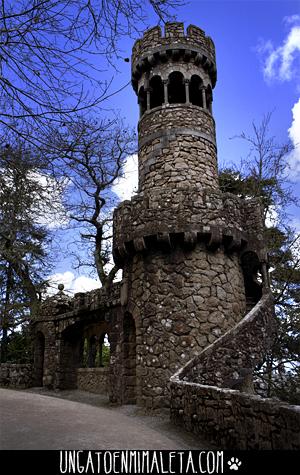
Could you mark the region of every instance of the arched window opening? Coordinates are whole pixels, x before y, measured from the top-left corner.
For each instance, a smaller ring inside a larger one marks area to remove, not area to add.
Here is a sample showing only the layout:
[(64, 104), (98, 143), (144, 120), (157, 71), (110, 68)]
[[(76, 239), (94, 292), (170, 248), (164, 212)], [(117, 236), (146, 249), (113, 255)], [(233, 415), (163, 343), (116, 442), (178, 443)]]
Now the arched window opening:
[(171, 104), (180, 103), (184, 103), (186, 102), (186, 98), (184, 80), (183, 74), (177, 71), (174, 71), (176, 72), (172, 72), (169, 76), (168, 91), (168, 102)]
[(164, 89), (162, 80), (160, 76), (153, 76), (150, 81), (150, 109), (160, 106), (164, 103)]
[(202, 91), (203, 83), (203, 82), (199, 76), (195, 75), (194, 74), (191, 78), (189, 86), (189, 97), (191, 104), (201, 107), (203, 107)]
[(147, 96), (143, 86), (142, 86), (139, 91), (138, 96), (138, 101), (140, 109), (140, 117), (143, 115), (147, 108)]
[(206, 89), (206, 102), (207, 108), (211, 113), (212, 111), (212, 101), (213, 99), (211, 86), (209, 84), (208, 87)]
[(92, 335), (89, 340), (88, 357), (88, 367), (92, 368), (95, 367), (96, 363), (97, 347), (98, 340), (97, 337), (98, 336)]
[(251, 251), (248, 251), (243, 254), (241, 258), (241, 263), (244, 279), (246, 301), (247, 309), (249, 310), (261, 299), (262, 293), (261, 267), (258, 257), (256, 253)]
[(99, 346), (96, 359), (96, 365), (99, 367), (104, 367), (109, 366), (110, 360), (110, 345), (109, 338), (107, 333), (100, 335), (99, 342)]

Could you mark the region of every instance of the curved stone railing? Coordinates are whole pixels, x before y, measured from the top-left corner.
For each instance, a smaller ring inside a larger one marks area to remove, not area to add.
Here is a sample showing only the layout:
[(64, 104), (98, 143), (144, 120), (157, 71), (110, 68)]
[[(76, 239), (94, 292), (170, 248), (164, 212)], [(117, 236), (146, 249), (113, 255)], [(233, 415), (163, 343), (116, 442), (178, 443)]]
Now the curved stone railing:
[(171, 419), (176, 423), (195, 433), (200, 433), (223, 448), (248, 449), (291, 449), (300, 448), (300, 406), (293, 406), (270, 399), (264, 399), (254, 394), (252, 379), (252, 371), (258, 363), (262, 361), (264, 354), (271, 343), (276, 332), (273, 299), (271, 293), (267, 292), (250, 312), (236, 325), (179, 370), (171, 379)]

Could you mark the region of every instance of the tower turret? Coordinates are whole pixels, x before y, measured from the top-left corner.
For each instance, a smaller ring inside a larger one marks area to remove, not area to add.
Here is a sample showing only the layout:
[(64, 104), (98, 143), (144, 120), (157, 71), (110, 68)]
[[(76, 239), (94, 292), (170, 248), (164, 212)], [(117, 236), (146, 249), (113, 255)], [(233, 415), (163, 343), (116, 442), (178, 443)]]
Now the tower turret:
[(140, 109), (140, 119), (138, 127), (139, 137), (139, 180), (140, 192), (154, 187), (175, 188), (184, 185), (215, 188), (218, 186), (215, 132), (215, 125), (212, 113), (212, 91), (216, 82), (215, 48), (212, 40), (198, 27), (190, 25), (185, 35), (183, 23), (168, 23), (165, 28), (164, 36), (159, 26), (146, 31), (142, 39), (137, 40), (133, 48), (132, 63), (132, 85), (137, 95)]

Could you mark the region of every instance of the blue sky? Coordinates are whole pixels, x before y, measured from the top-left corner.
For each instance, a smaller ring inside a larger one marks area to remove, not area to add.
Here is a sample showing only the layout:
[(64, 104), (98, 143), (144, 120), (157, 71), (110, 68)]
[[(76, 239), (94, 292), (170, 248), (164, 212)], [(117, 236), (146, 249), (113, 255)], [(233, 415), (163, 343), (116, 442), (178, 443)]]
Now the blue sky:
[[(273, 111), (271, 126), (271, 132), (279, 142), (284, 142), (291, 138), (295, 144), (300, 140), (300, 1), (262, 0), (251, 1), (245, 0), (212, 0), (208, 1), (190, 0), (177, 11), (177, 19), (184, 22), (186, 28), (191, 22), (205, 30), (206, 34), (212, 37), (216, 47), (218, 79), (214, 94), (213, 111), (216, 123), (219, 165), (238, 163), (247, 152), (247, 148), (241, 140), (230, 138), (244, 131), (250, 133), (252, 121), (259, 122), (264, 114)], [(135, 94), (130, 85), (111, 99), (107, 106), (118, 109), (119, 113), (132, 127), (136, 127), (138, 116), (138, 108)], [(130, 79), (130, 64), (121, 60), (118, 64), (119, 73), (113, 71), (114, 77), (113, 88), (118, 88), (126, 84)], [(300, 147), (290, 158), (293, 171), (294, 189), (300, 198)], [(300, 230), (300, 211), (291, 207), (291, 221)], [(122, 43), (123, 57), (130, 57), (133, 40), (127, 40)], [(72, 271), (67, 261), (57, 267), (58, 272)], [(154, 17), (149, 19), (149, 26), (153, 26), (155, 22)], [(107, 78), (113, 73), (108, 71)]]

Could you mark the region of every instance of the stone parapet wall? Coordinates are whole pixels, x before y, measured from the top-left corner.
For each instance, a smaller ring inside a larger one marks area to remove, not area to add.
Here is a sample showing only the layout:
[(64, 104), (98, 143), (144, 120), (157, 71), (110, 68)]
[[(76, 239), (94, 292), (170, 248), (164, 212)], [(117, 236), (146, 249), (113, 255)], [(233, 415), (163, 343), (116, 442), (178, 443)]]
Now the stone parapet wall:
[(247, 394), (234, 390), (196, 384), (182, 381), (171, 383), (171, 418), (173, 422), (192, 432), (215, 442), (220, 449), (300, 449), (300, 406), (293, 406), (271, 399), (264, 399), (259, 396)]
[(109, 296), (103, 288), (96, 289), (88, 292), (75, 294), (74, 297), (69, 297), (62, 292), (60, 292), (52, 297), (48, 298), (43, 302), (38, 320), (46, 320), (50, 318), (52, 320), (56, 318), (59, 319), (63, 316), (63, 318), (76, 318), (77, 315), (84, 311), (95, 311), (101, 309), (110, 308), (120, 304), (120, 283), (118, 282), (113, 284)]
[(108, 394), (108, 386), (109, 368), (105, 367), (106, 368), (102, 368), (81, 368), (77, 369), (77, 388), (81, 390), (99, 394)]
[(22, 364), (4, 363), (0, 365), (0, 386), (5, 387), (20, 389), (24, 389), (33, 386), (33, 370), (31, 364)]
[(154, 188), (148, 193), (139, 194), (130, 201), (123, 202), (114, 212), (114, 254), (116, 259), (122, 260), (127, 254), (144, 250), (151, 247), (156, 239), (156, 244), (171, 242), (174, 238), (189, 247), (193, 247), (197, 241), (201, 240), (207, 243), (209, 247), (217, 247), (223, 243), (225, 247), (229, 251), (241, 249), (249, 240), (253, 241), (254, 251), (259, 252), (263, 245), (263, 236), (260, 216), (256, 215), (257, 221), (253, 220), (250, 228), (244, 220), (246, 216), (243, 201), (233, 195), (223, 194), (218, 190), (204, 190), (199, 187), (189, 187), (181, 186), (175, 190), (169, 189)]
[(141, 39), (137, 40), (133, 46), (132, 57), (132, 75), (134, 79), (140, 72), (154, 66), (157, 61), (166, 60), (168, 53), (175, 49), (177, 53), (181, 51), (184, 56), (190, 60), (201, 63), (207, 68), (211, 75), (214, 83), (216, 82), (215, 49), (214, 44), (211, 38), (205, 35), (203, 30), (193, 25), (189, 25), (185, 35), (183, 23), (174, 22), (165, 24), (165, 34), (163, 37), (161, 28), (157, 26), (146, 31)]

